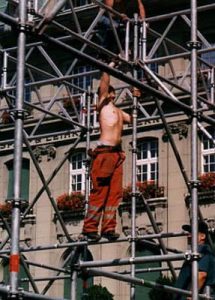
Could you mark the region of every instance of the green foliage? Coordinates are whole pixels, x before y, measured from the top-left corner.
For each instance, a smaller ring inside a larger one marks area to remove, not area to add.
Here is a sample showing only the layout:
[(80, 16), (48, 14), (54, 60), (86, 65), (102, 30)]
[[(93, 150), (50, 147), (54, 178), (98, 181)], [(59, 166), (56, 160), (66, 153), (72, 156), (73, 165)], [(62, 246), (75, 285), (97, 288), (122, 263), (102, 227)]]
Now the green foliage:
[[(172, 300), (173, 298), (173, 293), (171, 293), (167, 291), (160, 289), (152, 288), (152, 289), (149, 294), (150, 300), (159, 300), (163, 299), (168, 300)], [(161, 275), (156, 281), (157, 284), (162, 286), (165, 285), (170, 286), (174, 286), (175, 281), (174, 279), (167, 276), (165, 276)]]
[(88, 294), (88, 296), (84, 299), (89, 300), (112, 300), (114, 299), (112, 294), (108, 291), (106, 287), (102, 287), (101, 285), (93, 285), (86, 290), (86, 294)]

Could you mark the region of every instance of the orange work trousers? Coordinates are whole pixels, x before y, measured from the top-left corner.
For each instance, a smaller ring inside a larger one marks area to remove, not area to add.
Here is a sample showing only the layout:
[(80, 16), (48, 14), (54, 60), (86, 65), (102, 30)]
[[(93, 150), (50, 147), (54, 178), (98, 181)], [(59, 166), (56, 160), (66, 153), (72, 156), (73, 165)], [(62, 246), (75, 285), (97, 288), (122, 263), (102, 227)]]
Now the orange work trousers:
[(104, 152), (98, 153), (94, 159), (93, 159), (91, 172), (92, 188), (89, 199), (88, 211), (86, 216), (84, 222), (83, 232), (98, 232), (98, 227), (102, 216), (101, 230), (101, 234), (110, 231), (115, 231), (116, 223), (116, 212), (122, 197), (122, 164), (125, 159), (125, 155), (123, 151), (119, 152)]

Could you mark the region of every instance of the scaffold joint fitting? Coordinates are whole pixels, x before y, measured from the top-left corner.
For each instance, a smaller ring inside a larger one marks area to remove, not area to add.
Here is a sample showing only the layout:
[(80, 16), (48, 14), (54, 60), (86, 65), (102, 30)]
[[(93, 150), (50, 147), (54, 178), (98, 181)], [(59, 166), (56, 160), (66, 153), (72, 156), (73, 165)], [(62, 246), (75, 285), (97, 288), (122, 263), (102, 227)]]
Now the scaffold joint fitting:
[(15, 110), (11, 110), (10, 113), (13, 118), (14, 116), (14, 119), (20, 119), (24, 120), (25, 117), (29, 115), (29, 114), (26, 110), (22, 109), (13, 109)]
[(17, 26), (18, 30), (22, 32), (30, 32), (32, 29), (32, 24), (30, 23), (24, 23), (26, 24), (19, 23)]
[(136, 192), (132, 193), (133, 192), (130, 193), (131, 197), (135, 197), (136, 198), (140, 196), (140, 192)]
[(195, 49), (201, 49), (202, 43), (199, 41), (194, 41), (196, 42), (192, 41), (188, 41), (187, 44), (187, 46), (190, 50)]
[(200, 185), (200, 181), (198, 180), (191, 180), (190, 179), (189, 184), (191, 187), (192, 188), (198, 188)]
[(185, 259), (186, 261), (190, 261), (199, 260), (201, 256), (200, 253), (196, 252), (192, 252), (188, 251), (189, 252), (185, 252)]
[(8, 295), (8, 299), (19, 300), (23, 300), (23, 292), (22, 294), (23, 289), (19, 288), (17, 292), (13, 292), (11, 290)]
[(136, 148), (132, 148), (131, 152), (133, 153), (137, 153), (137, 149)]

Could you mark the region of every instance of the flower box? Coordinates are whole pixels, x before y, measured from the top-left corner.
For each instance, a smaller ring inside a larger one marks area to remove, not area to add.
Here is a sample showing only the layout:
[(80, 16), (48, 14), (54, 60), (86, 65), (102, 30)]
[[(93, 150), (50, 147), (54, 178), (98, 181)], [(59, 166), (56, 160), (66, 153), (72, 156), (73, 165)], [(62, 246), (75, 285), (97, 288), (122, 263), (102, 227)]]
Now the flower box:
[[(199, 205), (206, 205), (215, 203), (215, 173), (209, 172), (207, 173), (201, 174), (198, 178), (199, 182), (198, 191), (198, 201)], [(189, 195), (187, 195), (185, 199), (186, 204), (188, 207), (191, 201), (191, 196)]]
[[(149, 181), (139, 182), (138, 181), (136, 185), (137, 187), (137, 191), (139, 191), (141, 195), (142, 194), (145, 199), (156, 198), (163, 197), (164, 195), (164, 187), (159, 187), (155, 181), (151, 180)], [(123, 189), (123, 202), (130, 202), (131, 200), (131, 192), (132, 190), (131, 185), (129, 185)]]
[(7, 217), (7, 218), (11, 215), (12, 211), (12, 204), (8, 202), (4, 202), (6, 203), (0, 204), (0, 211), (3, 217)]
[[(153, 204), (155, 201), (157, 204), (157, 199), (163, 199), (166, 201), (164, 197), (164, 187), (159, 187), (155, 181), (149, 180), (151, 181), (137, 182), (137, 190), (136, 205), (136, 209), (137, 213), (146, 211), (145, 210), (145, 206), (142, 199), (141, 200), (141, 195), (149, 202), (152, 209), (153, 209), (154, 205)], [(131, 185), (129, 185), (123, 189), (123, 200), (119, 208), (120, 213), (124, 212), (125, 211), (131, 212), (131, 203), (132, 197), (131, 190), (132, 192)]]
[[(198, 192), (198, 201), (199, 205), (207, 205), (215, 203), (215, 190), (204, 190), (206, 191), (202, 191)], [(186, 205), (189, 206), (189, 204), (191, 201), (191, 196), (189, 195), (187, 195), (185, 199)]]
[(74, 192), (70, 193), (65, 193), (57, 197), (57, 205), (58, 209), (62, 212), (68, 212), (76, 214), (80, 212), (83, 212), (85, 208), (85, 198), (83, 194), (79, 192)]
[(198, 178), (198, 179), (200, 182), (199, 188), (199, 192), (206, 191), (210, 191), (214, 189), (215, 189), (215, 173), (211, 172), (209, 172), (207, 173), (201, 174)]

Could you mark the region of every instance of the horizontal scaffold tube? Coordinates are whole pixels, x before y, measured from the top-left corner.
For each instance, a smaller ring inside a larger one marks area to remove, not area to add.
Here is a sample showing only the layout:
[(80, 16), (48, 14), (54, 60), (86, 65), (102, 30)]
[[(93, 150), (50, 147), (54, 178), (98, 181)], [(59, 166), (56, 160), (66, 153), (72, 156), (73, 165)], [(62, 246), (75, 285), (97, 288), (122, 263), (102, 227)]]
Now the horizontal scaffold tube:
[[(154, 282), (142, 279), (136, 278), (130, 276), (126, 276), (114, 273), (115, 272), (110, 272), (98, 270), (96, 269), (87, 269), (88, 274), (92, 276), (102, 276), (122, 281), (141, 286), (146, 286), (146, 287), (159, 289), (163, 291), (165, 290), (171, 292), (175, 294), (178, 293), (189, 296), (192, 296), (191, 292), (180, 289), (170, 286), (164, 285)], [(209, 300), (214, 299), (213, 297), (209, 297), (205, 295), (201, 294), (199, 294), (199, 298)]]
[(104, 267), (111, 266), (130, 265), (142, 263), (166, 261), (173, 261), (184, 260), (186, 255), (184, 254), (173, 254), (171, 255), (154, 255), (141, 257), (133, 258), (120, 259), (106, 260), (108, 261), (101, 260), (89, 262), (84, 261), (80, 261), (76, 266), (81, 268), (94, 267)]

